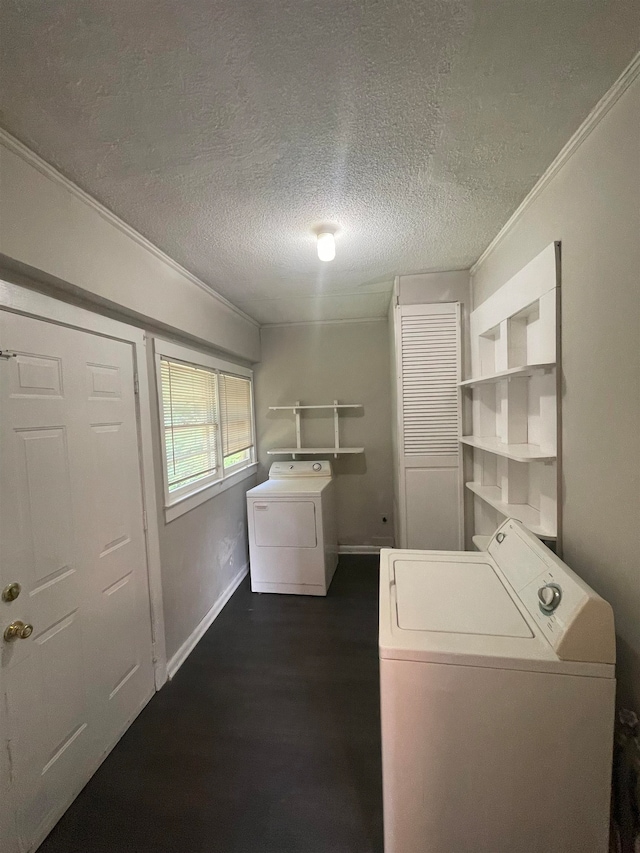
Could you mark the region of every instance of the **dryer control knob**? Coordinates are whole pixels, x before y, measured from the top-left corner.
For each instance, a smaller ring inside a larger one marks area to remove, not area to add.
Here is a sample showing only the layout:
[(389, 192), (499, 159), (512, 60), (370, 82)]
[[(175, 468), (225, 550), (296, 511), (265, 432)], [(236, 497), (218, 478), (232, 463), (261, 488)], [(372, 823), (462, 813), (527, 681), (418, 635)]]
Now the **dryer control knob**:
[(314, 471), (321, 471), (322, 469), (322, 467), (321, 463), (315, 462), (312, 467)]

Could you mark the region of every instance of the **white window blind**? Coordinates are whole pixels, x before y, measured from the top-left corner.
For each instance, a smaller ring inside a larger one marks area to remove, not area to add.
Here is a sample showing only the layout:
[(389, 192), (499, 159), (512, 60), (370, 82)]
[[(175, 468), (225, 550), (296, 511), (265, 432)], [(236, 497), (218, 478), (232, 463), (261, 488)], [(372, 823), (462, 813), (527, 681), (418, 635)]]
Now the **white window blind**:
[(161, 378), (167, 469), (167, 485), (170, 493), (187, 485), (216, 474), (218, 465), (217, 458), (218, 405), (217, 388), (217, 377), (214, 371), (180, 362), (161, 358)]
[(251, 382), (247, 379), (222, 373), (219, 375), (221, 403), (223, 446), (223, 454), (226, 460), (250, 449), (253, 445), (252, 415), (251, 400)]
[(457, 307), (442, 304), (432, 314), (425, 305), (425, 313), (406, 313), (401, 316), (402, 402), (404, 449), (405, 456), (458, 456), (459, 408), (457, 384), (460, 372), (459, 357), (459, 325)]

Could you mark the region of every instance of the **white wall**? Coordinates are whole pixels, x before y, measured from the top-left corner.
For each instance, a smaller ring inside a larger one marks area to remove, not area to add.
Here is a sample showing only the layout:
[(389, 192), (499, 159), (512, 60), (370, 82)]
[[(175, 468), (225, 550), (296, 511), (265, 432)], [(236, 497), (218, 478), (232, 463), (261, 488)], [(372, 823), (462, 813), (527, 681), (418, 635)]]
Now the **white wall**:
[[(260, 467), (259, 477), (265, 479), (274, 457), (266, 455), (269, 448), (295, 445), (294, 419), (291, 413), (269, 412), (268, 406), (293, 404), (297, 400), (310, 404), (330, 403), (337, 398), (340, 402), (364, 404), (364, 409), (340, 417), (340, 442), (344, 446), (364, 446), (365, 454), (331, 459), (337, 479), (338, 542), (344, 545), (377, 545), (390, 544), (393, 533), (392, 517), (390, 391), (388, 357), (388, 325), (385, 318), (376, 321), (345, 323), (324, 323), (266, 327), (262, 329), (262, 361), (255, 369), (256, 411)], [(318, 446), (333, 445), (333, 411), (303, 417), (303, 443)], [(389, 521), (384, 525), (380, 517), (386, 513)]]
[[(20, 145), (0, 135), (0, 268), (11, 270), (6, 277), (15, 279), (16, 268), (34, 277), (37, 286), (53, 295), (66, 295), (70, 285), (76, 301), (88, 307), (114, 314), (144, 328), (164, 329), (180, 341), (196, 340), (209, 348), (229, 353), (248, 361), (259, 358), (259, 327), (220, 297), (198, 284), (197, 280)], [(255, 477), (210, 500), (167, 525), (164, 520), (158, 412), (155, 400), (155, 370), (149, 361), (153, 406), (154, 442), (167, 654), (171, 659), (248, 559), (244, 492), (254, 484)], [(59, 282), (60, 291), (55, 287), (41, 282)]]
[(614, 606), (618, 637), (618, 674), (621, 700), (640, 710), (640, 147), (640, 78), (636, 79), (569, 159), (531, 203), (477, 269), (471, 282), (475, 306), (483, 301), (553, 240), (562, 240), (563, 483), (564, 559)]

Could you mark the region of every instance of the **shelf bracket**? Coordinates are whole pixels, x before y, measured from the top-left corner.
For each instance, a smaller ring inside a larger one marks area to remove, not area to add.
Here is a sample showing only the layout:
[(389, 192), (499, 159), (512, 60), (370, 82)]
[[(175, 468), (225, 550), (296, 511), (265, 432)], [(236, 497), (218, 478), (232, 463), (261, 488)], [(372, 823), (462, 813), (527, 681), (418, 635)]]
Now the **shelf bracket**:
[[(338, 401), (334, 399), (334, 446), (336, 449), (340, 447), (339, 440), (339, 426)], [(338, 454), (334, 452), (334, 459), (338, 459)]]

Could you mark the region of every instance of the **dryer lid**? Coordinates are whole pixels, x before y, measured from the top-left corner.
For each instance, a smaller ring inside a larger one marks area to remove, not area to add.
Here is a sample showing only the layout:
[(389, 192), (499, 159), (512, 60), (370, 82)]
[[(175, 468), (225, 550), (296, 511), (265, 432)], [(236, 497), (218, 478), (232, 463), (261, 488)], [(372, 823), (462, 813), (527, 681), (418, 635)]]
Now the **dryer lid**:
[(533, 634), (527, 622), (507, 591), (493, 566), (487, 562), (458, 562), (418, 559), (395, 559), (393, 567), (396, 586), (397, 622), (399, 628), (405, 630), (437, 632), (473, 635), (531, 638)]

